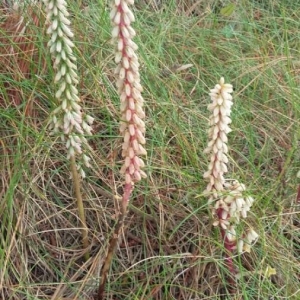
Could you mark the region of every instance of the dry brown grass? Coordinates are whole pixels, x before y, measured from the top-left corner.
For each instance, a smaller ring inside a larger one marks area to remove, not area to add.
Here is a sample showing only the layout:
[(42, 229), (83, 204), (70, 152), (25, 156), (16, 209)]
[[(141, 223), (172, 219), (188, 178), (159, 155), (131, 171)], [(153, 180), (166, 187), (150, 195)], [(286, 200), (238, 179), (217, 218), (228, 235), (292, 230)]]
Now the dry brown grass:
[[(293, 115), (281, 118), (287, 112), (270, 96), (266, 97), (271, 104), (261, 102), (263, 95), (258, 94), (245, 114), (251, 114), (257, 145), (254, 155), (240, 126), (248, 123), (242, 120), (235, 128), (233, 144), (238, 150), (233, 149), (231, 154), (238, 163), (231, 166), (234, 172), (244, 177), (259, 198), (255, 208), (257, 213), (249, 218), (251, 224), (261, 229), (261, 236), (251, 255), (246, 254), (235, 260), (245, 274), (240, 281), (242, 288), (235, 297), (227, 295), (224, 264), (218, 233), (212, 226), (207, 212), (206, 199), (199, 197), (205, 185), (201, 178), (206, 166), (201, 153), (205, 140), (201, 136), (206, 130), (205, 97), (203, 90), (197, 92), (197, 86), (203, 88), (202, 73), (208, 81), (212, 76), (210, 66), (198, 64), (207, 52), (192, 40), (191, 45), (183, 45), (181, 54), (188, 51), (192, 60), (195, 54), (195, 70), (189, 70), (182, 74), (172, 74), (164, 77), (154, 73), (145, 89), (149, 119), (149, 179), (138, 186), (133, 197), (127, 221), (110, 275), (107, 299), (163, 300), (246, 299), (244, 290), (251, 294), (248, 299), (265, 300), (275, 290), (282, 300), (287, 293), (296, 299), (300, 280), (299, 267), (299, 212), (288, 164), (280, 171), (278, 167), (285, 164), (287, 154), (292, 144), (291, 129), (296, 122)], [(21, 37), (15, 25), (20, 16), (5, 13), (1, 27), (5, 35), (5, 47), (1, 48), (1, 69), (11, 76), (11, 81), (5, 83), (6, 93), (0, 104), (13, 116), (6, 119), (1, 130), (0, 185), (0, 229), (0, 299), (7, 300), (76, 300), (91, 300), (97, 289), (99, 271), (118, 212), (116, 197), (122, 186), (118, 173), (119, 151), (120, 140), (116, 137), (118, 125), (118, 108), (113, 89), (113, 63), (107, 59), (110, 45), (88, 52), (95, 38), (79, 28), (76, 32), (86, 44), (79, 44), (78, 52), (82, 60), (86, 59), (80, 69), (83, 78), (80, 84), (82, 97), (97, 117), (91, 155), (96, 167), (83, 183), (84, 202), (90, 242), (90, 259), (85, 262), (81, 242), (80, 221), (78, 217), (63, 146), (56, 144), (44, 131), (50, 106), (32, 96), (32, 90), (23, 90), (17, 83), (36, 75), (47, 75), (37, 51), (39, 44), (35, 34), (40, 26), (37, 15), (33, 14), (31, 30)], [(196, 2), (179, 1), (177, 13), (192, 18), (190, 11)], [(33, 89), (46, 98), (52, 98), (46, 84), (51, 81), (50, 76)], [(32, 102), (40, 117), (36, 124), (21, 120), (26, 114), (32, 115)], [(169, 94), (157, 97), (154, 84), (168, 88)], [(267, 278), (263, 273), (270, 263), (277, 271), (277, 275)], [(222, 52), (212, 37), (209, 51), (216, 57), (217, 51)], [(152, 72), (145, 61), (150, 52), (143, 53), (142, 72)], [(95, 63), (103, 77), (91, 76)], [(263, 173), (260, 178), (253, 173), (251, 162)], [(262, 74), (260, 58), (256, 58), (257, 72)], [(266, 198), (277, 187), (275, 200)], [(22, 111), (18, 108), (24, 100), (28, 108)], [(242, 62), (245, 72), (252, 72), (251, 68)], [(273, 121), (283, 122), (281, 130)], [(241, 99), (246, 105), (250, 101), (241, 95)], [(280, 185), (284, 187), (285, 193), (280, 192)], [(169, 59), (165, 55), (157, 60)], [(286, 111), (291, 111), (288, 101)], [(199, 10), (205, 2), (200, 1)], [(150, 136), (155, 131), (157, 138)], [(270, 160), (261, 162), (261, 157)], [(252, 162), (250, 154), (256, 157)], [(287, 85), (280, 79), (282, 86)]]
[[(33, 76), (38, 70), (35, 63), (40, 58), (36, 55), (38, 51), (35, 45), (37, 38), (36, 32), (31, 29), (34, 27), (43, 27), (43, 23), (40, 18), (40, 11), (35, 7), (35, 11), (28, 7), (26, 13), (22, 14), (9, 8), (0, 7), (3, 19), (0, 25), (1, 36), (0, 41), (2, 45), (0, 52), (0, 69), (2, 74), (6, 74), (10, 80), (5, 82), (4, 85), (6, 92), (6, 96), (0, 98), (0, 105), (5, 107), (18, 106), (24, 101), (21, 81), (25, 81)], [(26, 116), (32, 116), (33, 114), (34, 99), (26, 99), (26, 104), (24, 110)]]

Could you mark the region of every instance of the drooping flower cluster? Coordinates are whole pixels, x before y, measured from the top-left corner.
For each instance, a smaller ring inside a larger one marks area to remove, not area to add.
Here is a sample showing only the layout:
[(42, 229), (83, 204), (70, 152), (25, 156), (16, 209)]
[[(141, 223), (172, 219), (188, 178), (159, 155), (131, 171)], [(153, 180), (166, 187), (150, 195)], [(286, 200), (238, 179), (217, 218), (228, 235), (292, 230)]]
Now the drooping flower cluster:
[(229, 125), (231, 122), (230, 116), (232, 103), (232, 94), (233, 89), (231, 84), (225, 84), (224, 78), (221, 78), (219, 83), (210, 92), (212, 102), (207, 108), (212, 112), (209, 121), (210, 128), (208, 133), (209, 137), (209, 142), (207, 147), (204, 152), (211, 155), (208, 170), (203, 176), (209, 181), (205, 192), (209, 197), (209, 203), (213, 205), (213, 213), (216, 218), (213, 226), (220, 226), (225, 245), (228, 250), (232, 251), (237, 248), (239, 252), (246, 251), (250, 251), (250, 244), (258, 238), (258, 234), (251, 228), (240, 236), (236, 232), (236, 224), (240, 223), (240, 218), (246, 218), (254, 200), (252, 197), (243, 195), (246, 189), (244, 185), (235, 180), (231, 181), (225, 181), (224, 174), (228, 172), (227, 164), (228, 160), (227, 154), (228, 150), (227, 142), (228, 142), (227, 134), (231, 132)]
[(135, 35), (135, 30), (130, 26), (135, 19), (133, 14), (128, 5), (134, 4), (134, 0), (112, 0), (110, 18), (113, 26), (112, 37), (116, 44), (115, 53), (115, 61), (117, 65), (115, 73), (118, 78), (116, 84), (121, 103), (121, 118), (120, 131), (124, 139), (122, 147), (122, 156), (125, 160), (120, 172), (125, 175), (125, 184), (131, 186), (136, 182), (147, 176), (142, 169), (144, 167), (144, 163), (140, 156), (146, 155), (146, 151), (143, 145), (145, 144), (145, 124), (143, 120), (145, 116), (143, 106), (142, 87), (140, 83), (139, 66), (138, 58), (135, 52), (138, 47), (132, 40)]
[(76, 61), (73, 51), (74, 44), (71, 40), (73, 34), (69, 26), (71, 22), (68, 18), (69, 14), (67, 10), (65, 0), (43, 0), (46, 8), (47, 20), (49, 24), (47, 32), (51, 37), (48, 43), (54, 62), (53, 66), (56, 72), (54, 80), (57, 87), (55, 97), (58, 102), (58, 107), (52, 112), (52, 122), (51, 126), (54, 132), (60, 134), (62, 139), (66, 144), (68, 151), (68, 158), (78, 155), (81, 157), (77, 162), (77, 167), (82, 177), (85, 177), (85, 173), (82, 168), (83, 165), (90, 168), (90, 159), (87, 155), (83, 154), (83, 145), (87, 145), (87, 141), (84, 135), (92, 135), (92, 130), (91, 125), (94, 119), (90, 116), (83, 113), (79, 102), (78, 91), (76, 87), (78, 83), (78, 79)]

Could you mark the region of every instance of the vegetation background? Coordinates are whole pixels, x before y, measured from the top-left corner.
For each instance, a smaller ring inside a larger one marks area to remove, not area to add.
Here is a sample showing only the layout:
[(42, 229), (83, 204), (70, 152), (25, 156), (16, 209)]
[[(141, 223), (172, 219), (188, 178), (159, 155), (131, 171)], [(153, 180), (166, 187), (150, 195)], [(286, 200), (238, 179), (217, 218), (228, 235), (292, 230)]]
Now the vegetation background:
[[(296, 175), (300, 168), (300, 95), (299, 91), (300, 75), (300, 0), (243, 0), (237, 1), (197, 0), (136, 0), (134, 26), (137, 32), (135, 41), (139, 46), (139, 55), (147, 116), (147, 178), (135, 188), (125, 229), (109, 277), (106, 299), (300, 299), (300, 204), (299, 179)], [(91, 257), (85, 262), (81, 241), (80, 224), (73, 196), (66, 152), (58, 137), (50, 136), (47, 126), (50, 112), (55, 108), (52, 65), (46, 44), (48, 38), (45, 33), (44, 14), (39, 5), (26, 5), (16, 12), (2, 4), (0, 15), (0, 173), (0, 300), (71, 299), (91, 299), (97, 288), (99, 271), (118, 212), (116, 197), (122, 188), (122, 181), (119, 175), (121, 139), (118, 135), (119, 117), (119, 100), (115, 90), (113, 53), (110, 39), (109, 4), (102, 0), (81, 1), (69, 1), (80, 77), (79, 91), (86, 110), (95, 117), (94, 134), (90, 141), (94, 169), (89, 171), (82, 187), (88, 225)], [(207, 140), (209, 91), (222, 76), (235, 87), (231, 127), (233, 131), (229, 136), (230, 156), (230, 175), (244, 183), (256, 201), (247, 221), (261, 236), (250, 254), (246, 253), (235, 258), (240, 273), (237, 295), (230, 295), (226, 285), (226, 272), (218, 230), (213, 228), (206, 197), (202, 195), (207, 183), (201, 178), (207, 167), (208, 158), (203, 153)]]

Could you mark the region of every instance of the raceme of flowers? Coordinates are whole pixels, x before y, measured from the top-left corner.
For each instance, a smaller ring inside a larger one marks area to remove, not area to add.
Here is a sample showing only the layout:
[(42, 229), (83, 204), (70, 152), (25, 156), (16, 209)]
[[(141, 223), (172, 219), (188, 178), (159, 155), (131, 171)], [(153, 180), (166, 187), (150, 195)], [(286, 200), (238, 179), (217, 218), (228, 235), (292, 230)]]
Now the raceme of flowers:
[(139, 66), (138, 58), (135, 52), (139, 47), (132, 40), (135, 35), (135, 30), (131, 27), (131, 23), (135, 20), (134, 15), (127, 5), (131, 5), (135, 2), (132, 0), (113, 0), (111, 7), (110, 18), (113, 26), (112, 33), (113, 40), (116, 44), (115, 53), (115, 61), (117, 65), (115, 73), (118, 78), (116, 84), (121, 103), (121, 118), (120, 131), (123, 137), (122, 156), (124, 159), (124, 163), (121, 169), (121, 173), (125, 175), (125, 184), (132, 185), (136, 182), (147, 176), (142, 169), (145, 165), (140, 156), (147, 154), (143, 145), (145, 144), (145, 124), (143, 120), (145, 116), (143, 106), (142, 87), (140, 83)]
[(53, 66), (56, 72), (54, 80), (57, 87), (55, 95), (58, 102), (58, 107), (53, 111), (51, 127), (55, 133), (59, 133), (68, 150), (68, 158), (79, 155), (80, 159), (77, 162), (77, 167), (82, 177), (85, 177), (85, 173), (82, 168), (83, 165), (90, 168), (90, 159), (87, 155), (83, 154), (83, 145), (87, 145), (87, 141), (84, 135), (92, 135), (92, 130), (91, 125), (94, 119), (90, 116), (83, 113), (79, 102), (78, 91), (76, 87), (78, 83), (78, 79), (76, 61), (73, 51), (74, 44), (71, 40), (73, 33), (70, 28), (70, 22), (65, 0), (43, 0), (46, 7), (47, 21), (49, 25), (47, 32), (51, 37), (48, 43), (54, 62)]
[(231, 84), (225, 84), (224, 78), (221, 78), (219, 83), (210, 91), (210, 95), (212, 102), (208, 107), (211, 112), (209, 123), (210, 127), (208, 132), (209, 140), (208, 146), (203, 152), (210, 155), (210, 162), (208, 167), (208, 171), (204, 173), (204, 178), (208, 180), (208, 184), (205, 193), (209, 198), (209, 203), (213, 205), (213, 213), (216, 218), (213, 224), (215, 226), (220, 226), (225, 242), (232, 252), (236, 248), (240, 254), (243, 251), (250, 251), (251, 244), (258, 238), (258, 234), (251, 228), (240, 235), (236, 233), (236, 224), (240, 223), (240, 218), (246, 218), (249, 210), (253, 203), (254, 199), (250, 196), (244, 196), (246, 190), (245, 186), (236, 180), (231, 181), (226, 181), (224, 176), (228, 171), (227, 165), (228, 163), (228, 156), (227, 158), (228, 148), (227, 143), (228, 141), (227, 134), (231, 132), (229, 125), (231, 121), (230, 117), (232, 104), (232, 96), (233, 88)]

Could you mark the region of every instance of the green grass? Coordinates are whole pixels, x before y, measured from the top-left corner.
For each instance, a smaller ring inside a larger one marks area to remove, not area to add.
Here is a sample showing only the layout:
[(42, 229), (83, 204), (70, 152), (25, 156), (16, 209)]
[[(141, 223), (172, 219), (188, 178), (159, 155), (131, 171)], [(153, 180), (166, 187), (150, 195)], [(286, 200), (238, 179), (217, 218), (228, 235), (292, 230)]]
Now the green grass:
[[(173, 1), (155, 5), (155, 1), (138, 1), (135, 11), (138, 50), (147, 118), (147, 179), (138, 184), (135, 189), (125, 229), (110, 272), (106, 299), (300, 299), (300, 233), (299, 204), (295, 201), (299, 182), (296, 175), (300, 167), (299, 141), (300, 99), (299, 93), (300, 73), (299, 51), (300, 47), (300, 1), (239, 1), (232, 15), (228, 17), (220, 15), (221, 1), (200, 1), (193, 14), (187, 13), (193, 2)], [(122, 181), (119, 175), (121, 139), (118, 134), (119, 110), (118, 98), (114, 85), (114, 67), (107, 5), (103, 1), (87, 0), (79, 7), (75, 4), (70, 8), (75, 35), (76, 53), (81, 80), (78, 88), (86, 110), (96, 118), (93, 137), (89, 138), (92, 149), (91, 156), (95, 166), (83, 183), (83, 191), (92, 257), (85, 263), (81, 246), (80, 224), (73, 195), (65, 149), (46, 129), (49, 115), (55, 104), (51, 62), (45, 46), (48, 37), (42, 31), (43, 24), (38, 27), (29, 22), (34, 38), (35, 57), (30, 63), (32, 75), (24, 76), (17, 69), (3, 62), (8, 55), (1, 52), (0, 117), (0, 299), (91, 299), (97, 288), (99, 270), (118, 211), (113, 196), (121, 191)], [(229, 136), (230, 160), (228, 177), (242, 181), (256, 200), (247, 221), (261, 235), (251, 253), (234, 258), (240, 274), (237, 296), (230, 296), (226, 286), (226, 271), (218, 229), (212, 228), (207, 199), (201, 195), (207, 184), (202, 178), (209, 158), (202, 154), (207, 142), (209, 91), (222, 76), (235, 87), (231, 127), (233, 131)], [(7, 84), (21, 93), (22, 102), (15, 107), (8, 92)], [(34, 113), (31, 117), (24, 114), (28, 101), (34, 102)], [(276, 269), (277, 274), (270, 277), (264, 276), (268, 266)], [(192, 63), (190, 68), (176, 73), (177, 67)], [(5, 23), (6, 15), (0, 21)]]

